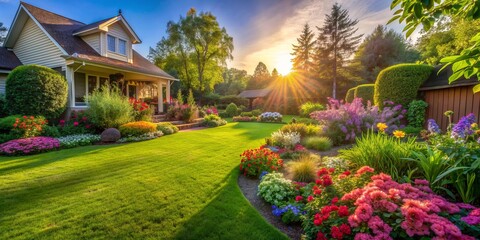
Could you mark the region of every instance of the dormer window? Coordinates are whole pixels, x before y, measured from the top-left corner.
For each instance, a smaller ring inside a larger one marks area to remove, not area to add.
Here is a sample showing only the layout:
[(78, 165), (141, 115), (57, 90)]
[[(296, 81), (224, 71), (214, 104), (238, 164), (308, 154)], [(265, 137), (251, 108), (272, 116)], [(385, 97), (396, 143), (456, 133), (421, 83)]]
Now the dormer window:
[(118, 46), (118, 53), (125, 55), (126, 55), (126, 50), (127, 42), (125, 40), (119, 39)]
[(110, 35), (107, 35), (108, 43), (108, 50), (112, 52), (116, 52), (116, 38)]

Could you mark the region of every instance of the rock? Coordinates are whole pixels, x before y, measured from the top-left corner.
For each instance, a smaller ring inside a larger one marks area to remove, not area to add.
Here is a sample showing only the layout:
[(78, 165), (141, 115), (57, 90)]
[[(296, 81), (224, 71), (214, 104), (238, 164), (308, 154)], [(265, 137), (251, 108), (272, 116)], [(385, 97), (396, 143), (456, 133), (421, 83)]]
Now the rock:
[(114, 142), (118, 141), (121, 137), (120, 131), (115, 128), (109, 128), (105, 130), (101, 133), (101, 141), (104, 142)]

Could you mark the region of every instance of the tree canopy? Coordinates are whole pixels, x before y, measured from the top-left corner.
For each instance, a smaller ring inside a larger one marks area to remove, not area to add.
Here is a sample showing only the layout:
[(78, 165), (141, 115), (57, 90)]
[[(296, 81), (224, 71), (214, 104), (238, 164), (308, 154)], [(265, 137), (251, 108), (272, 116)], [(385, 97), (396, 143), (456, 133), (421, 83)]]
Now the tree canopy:
[(263, 62), (259, 62), (257, 65), (251, 78), (247, 85), (247, 89), (260, 89), (265, 88), (272, 82), (272, 78), (269, 71), (267, 67)]
[(293, 69), (298, 72), (305, 73), (309, 73), (313, 72), (314, 68), (313, 58), (314, 54), (315, 42), (315, 38), (314, 40), (315, 35), (308, 24), (305, 24), (301, 34), (297, 39), (297, 44), (292, 44), (293, 50), (291, 54), (293, 57), (292, 61), (293, 65)]
[(223, 75), (222, 73), (223, 78), (223, 82), (216, 85), (215, 86), (215, 92), (222, 95), (236, 95), (245, 90), (247, 84), (251, 77), (245, 70), (241, 70), (234, 68), (224, 68)]

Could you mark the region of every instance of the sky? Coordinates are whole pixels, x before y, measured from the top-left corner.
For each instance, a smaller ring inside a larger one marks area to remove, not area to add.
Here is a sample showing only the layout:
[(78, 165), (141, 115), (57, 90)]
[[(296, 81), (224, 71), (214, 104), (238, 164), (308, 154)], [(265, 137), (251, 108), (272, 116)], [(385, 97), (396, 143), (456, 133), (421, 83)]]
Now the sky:
[[(292, 46), (300, 34), (304, 24), (308, 23), (317, 33), (315, 26), (322, 26), (325, 15), (329, 13), (333, 4), (337, 2), (349, 11), (351, 18), (359, 20), (357, 33), (369, 35), (378, 24), (386, 24), (393, 14), (389, 7), (391, 0), (250, 0), (104, 0), (83, 0), (79, 1), (61, 0), (26, 0), (25, 2), (53, 12), (88, 24), (103, 19), (117, 15), (119, 9), (142, 41), (141, 44), (134, 45), (134, 49), (144, 56), (148, 55), (149, 47), (155, 47), (157, 42), (165, 35), (167, 21), (178, 21), (180, 16), (184, 16), (189, 9), (193, 7), (199, 12), (210, 12), (217, 17), (220, 26), (225, 27), (228, 33), (234, 40), (233, 60), (228, 62), (228, 66), (246, 70), (251, 74), (260, 60), (264, 62), (271, 72), (275, 67), (282, 74), (286, 74), (291, 70)], [(19, 5), (19, 0), (0, 0), (0, 21), (9, 28)], [(401, 32), (402, 26), (395, 23), (387, 26)], [(412, 39), (416, 38), (415, 33)]]

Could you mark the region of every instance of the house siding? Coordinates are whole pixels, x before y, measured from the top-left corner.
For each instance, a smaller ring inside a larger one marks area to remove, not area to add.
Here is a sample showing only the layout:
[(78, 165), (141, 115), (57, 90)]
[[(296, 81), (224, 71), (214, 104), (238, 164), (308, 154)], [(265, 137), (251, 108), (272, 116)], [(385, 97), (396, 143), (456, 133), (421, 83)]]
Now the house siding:
[[(116, 53), (108, 51), (107, 52), (107, 56), (111, 58), (123, 61), (130, 62), (131, 62), (132, 43), (130, 37), (119, 23), (115, 23), (108, 27), (108, 32), (107, 34), (127, 41), (127, 50), (126, 48), (127, 56)], [(105, 47), (106, 49), (106, 45), (105, 43)], [(107, 42), (106, 39), (105, 42)], [(117, 43), (118, 45), (118, 40)]]
[(96, 51), (100, 54), (101, 54), (100, 43), (100, 34), (98, 33), (94, 34), (93, 34), (86, 36), (82, 37), (83, 41), (84, 41), (89, 45)]
[(61, 56), (62, 52), (48, 37), (32, 19), (28, 19), (17, 41), (14, 46), (13, 51), (22, 63), (23, 64), (37, 64), (53, 68), (61, 66), (65, 64), (65, 60)]

